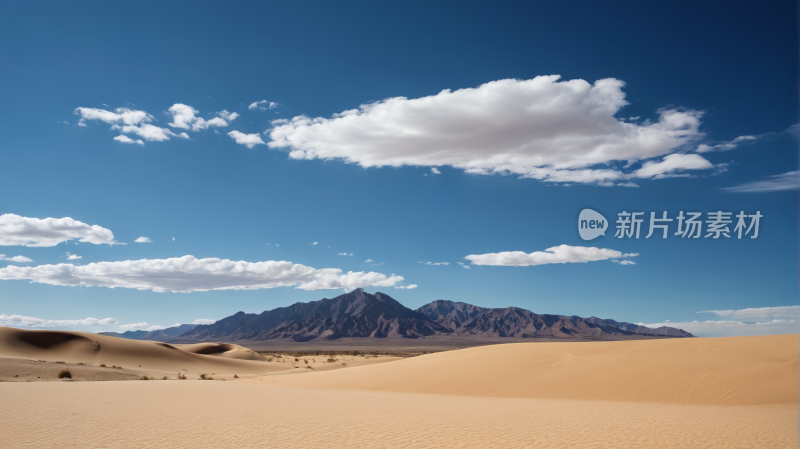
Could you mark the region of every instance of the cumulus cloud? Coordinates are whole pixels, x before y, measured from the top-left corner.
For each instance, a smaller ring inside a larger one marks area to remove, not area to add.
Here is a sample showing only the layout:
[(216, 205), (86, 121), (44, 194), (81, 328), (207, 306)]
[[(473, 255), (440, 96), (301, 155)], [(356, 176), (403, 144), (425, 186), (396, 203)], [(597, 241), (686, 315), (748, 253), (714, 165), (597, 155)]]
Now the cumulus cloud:
[(145, 236), (141, 236), (135, 240), (134, 241), (134, 242), (139, 243), (152, 243), (152, 240), (149, 238)]
[(637, 256), (635, 253), (624, 254), (619, 251), (601, 248), (561, 245), (541, 251), (529, 253), (519, 251), (492, 253), (477, 255), (469, 255), (464, 258), (476, 265), (503, 266), (529, 266), (551, 264), (580, 263)]
[(471, 266), (468, 265), (462, 262), (458, 262), (459, 265), (466, 269), (471, 269)]
[(370, 263), (375, 262), (371, 259), (368, 259), (363, 262), (365, 263)]
[[(95, 120), (104, 122), (111, 125), (111, 129), (118, 130), (125, 134), (134, 134), (150, 141), (165, 141), (174, 136), (185, 138), (189, 137), (186, 133), (176, 134), (166, 128), (161, 128), (148, 123), (154, 120), (153, 116), (143, 111), (132, 110), (127, 108), (118, 108), (114, 111), (110, 111), (101, 109), (78, 107), (74, 112), (81, 117), (78, 125), (85, 126), (85, 120)], [(133, 141), (129, 142), (121, 138), (126, 136), (118, 136), (113, 139), (126, 143), (133, 143)]]
[(213, 324), (217, 321), (216, 320), (208, 319), (197, 319), (191, 324), (202, 325), (208, 325)]
[(33, 262), (33, 260), (21, 255), (17, 256), (9, 257), (3, 254), (0, 254), (0, 261), (23, 263)]
[(66, 252), (67, 260), (78, 260), (82, 259), (82, 256), (80, 256)]
[(441, 174), (441, 173), (436, 167), (432, 167), (431, 170), (432, 173), (435, 174)]
[(65, 286), (99, 286), (113, 288), (130, 288), (160, 292), (185, 292), (219, 290), (250, 290), (291, 286), (305, 290), (352, 288), (371, 286), (391, 287), (405, 280), (402, 276), (388, 275), (375, 272), (348, 272), (343, 274), (342, 269), (332, 268), (319, 269), (285, 261), (248, 262), (214, 258), (199, 259), (188, 255), (179, 258), (134, 260), (114, 262), (100, 262), (77, 266), (70, 264), (42, 265), (33, 267), (10, 266), (0, 269), (0, 280), (28, 280), (38, 283)]
[(248, 109), (253, 110), (264, 110), (273, 109), (278, 107), (278, 103), (272, 102), (265, 100), (257, 101), (249, 105)]
[(720, 144), (714, 145), (700, 144), (697, 149), (697, 152), (701, 153), (715, 151), (728, 151), (736, 148), (744, 143), (750, 143), (758, 139), (758, 136), (746, 135), (744, 136), (740, 136), (731, 141)]
[[(429, 261), (424, 263), (427, 265), (438, 266), (444, 265), (442, 266), (445, 266), (449, 265), (449, 262), (440, 262), (436, 263)], [(422, 263), (421, 261), (420, 263)]]
[(234, 139), (236, 143), (244, 145), (251, 150), (256, 145), (260, 145), (264, 143), (259, 134), (246, 134), (235, 130), (228, 133), (228, 135)]
[(396, 286), (393, 288), (398, 289), (414, 289), (418, 287), (416, 284), (410, 284), (412, 285), (404, 286)]
[(318, 245), (318, 241), (317, 243), (316, 241), (312, 243), (312, 246), (314, 246)]
[(125, 244), (115, 241), (112, 231), (97, 225), (89, 225), (68, 217), (58, 219), (54, 218), (39, 219), (19, 216), (14, 214), (0, 215), (0, 246), (50, 247), (76, 238), (81, 242), (97, 244)]
[(195, 116), (200, 112), (189, 105), (178, 103), (170, 107), (168, 111), (173, 117), (173, 122), (168, 124), (173, 127), (195, 131), (204, 130), (213, 127), (226, 127), (234, 120), (239, 117), (239, 113), (232, 113), (225, 110), (216, 113), (217, 117), (208, 120)]
[(368, 167), (393, 166), (451, 166), (478, 174), (511, 174), (553, 182), (613, 182), (633, 175), (607, 164), (617, 161), (637, 162), (668, 155), (700, 138), (703, 134), (699, 131), (701, 112), (692, 110), (663, 109), (655, 122), (631, 123), (614, 116), (627, 103), (622, 88), (625, 82), (615, 79), (601, 79), (592, 84), (580, 79), (559, 82), (560, 76), (552, 75), (526, 80), (509, 79), (490, 82), (478, 87), (453, 91), (445, 90), (435, 95), (414, 99), (397, 97), (362, 105), (357, 109), (342, 112), (329, 119), (298, 116), (290, 120), (276, 120), (269, 132), (271, 148), (290, 148), (289, 157), (296, 159), (338, 159)]
[(116, 319), (111, 318), (99, 319), (89, 317), (89, 318), (74, 320), (50, 320), (27, 316), (17, 315), (12, 315), (0, 314), (0, 326), (4, 326), (22, 328), (40, 328), (70, 326), (108, 326), (115, 325), (119, 323)]
[(792, 171), (786, 173), (767, 177), (761, 180), (746, 183), (736, 186), (723, 188), (725, 191), (737, 193), (762, 192), (768, 192), (794, 190), (800, 189), (800, 171)]
[(119, 136), (114, 137), (114, 140), (124, 143), (133, 144), (138, 144), (144, 147), (144, 143), (141, 139), (135, 140), (132, 139), (127, 136), (123, 135), (119, 135)]

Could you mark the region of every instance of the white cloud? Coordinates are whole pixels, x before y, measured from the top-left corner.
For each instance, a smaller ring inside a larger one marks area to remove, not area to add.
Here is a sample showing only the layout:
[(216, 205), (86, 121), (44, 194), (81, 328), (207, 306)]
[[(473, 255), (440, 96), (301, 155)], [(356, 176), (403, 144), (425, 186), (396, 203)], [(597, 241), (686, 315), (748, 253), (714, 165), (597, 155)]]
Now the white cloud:
[(137, 323), (122, 325), (120, 325), (119, 328), (126, 331), (131, 330), (146, 330), (148, 331), (165, 329), (167, 327), (155, 325), (151, 325), (146, 322), (141, 322)]
[(274, 128), (269, 131), (271, 148), (290, 148), (290, 157), (296, 159), (339, 159), (366, 167), (395, 166), (451, 166), (478, 174), (512, 174), (554, 182), (607, 182), (623, 179), (631, 174), (605, 164), (620, 161), (636, 162), (670, 154), (701, 137), (699, 111), (670, 109), (660, 110), (657, 122), (631, 123), (615, 118), (615, 114), (626, 104), (622, 80), (604, 79), (591, 84), (583, 80), (558, 81), (560, 76), (554, 75), (525, 80), (506, 79), (455, 91), (445, 90), (436, 95), (415, 99), (397, 97), (362, 105), (357, 109), (342, 112), (329, 119), (301, 116), (273, 122)]
[(462, 262), (458, 262), (459, 265), (466, 269), (470, 269), (472, 268), (468, 265)]
[[(175, 238), (173, 237), (172, 236), (171, 241), (175, 241)], [(277, 247), (277, 244), (276, 245)]]
[(244, 145), (251, 150), (255, 145), (265, 144), (264, 143), (259, 134), (246, 134), (235, 130), (228, 133), (228, 135), (234, 139), (236, 143)]
[(371, 259), (368, 259), (363, 262), (365, 263), (370, 263), (375, 262)]
[(614, 263), (621, 265), (634, 265), (637, 263), (629, 260), (621, 260), (612, 259), (611, 261)]
[(761, 180), (747, 183), (736, 186), (724, 188), (722, 190), (739, 193), (744, 192), (768, 192), (779, 191), (796, 190), (800, 189), (800, 171), (792, 171), (786, 173), (767, 177)]
[(432, 173), (435, 174), (441, 174), (441, 173), (436, 167), (432, 167), (431, 170)]
[(341, 253), (338, 253), (339, 256), (352, 256), (355, 254), (353, 253), (349, 253), (349, 254), (345, 252)]
[(737, 310), (713, 310), (697, 312), (698, 313), (711, 313), (718, 316), (739, 319), (753, 318), (756, 319), (785, 319), (800, 320), (800, 305), (792, 306), (765, 307), (761, 308), (749, 308)]
[(13, 214), (0, 215), (0, 246), (52, 247), (60, 243), (74, 239), (78, 239), (82, 242), (97, 244), (123, 244), (114, 240), (113, 233), (108, 229), (95, 225), (89, 225), (68, 217), (58, 219), (54, 218), (43, 219), (24, 217)]
[(138, 144), (144, 146), (144, 142), (140, 139), (138, 140), (134, 140), (124, 135), (121, 135), (114, 137), (114, 140), (124, 143), (133, 144)]
[(33, 260), (21, 255), (18, 256), (8, 257), (4, 254), (0, 254), (0, 261), (7, 261), (11, 262), (24, 263), (33, 262)]
[(168, 111), (173, 117), (173, 122), (169, 124), (170, 126), (194, 131), (198, 131), (214, 127), (226, 127), (234, 120), (239, 117), (239, 113), (232, 113), (225, 110), (216, 113), (217, 117), (211, 119), (207, 121), (201, 117), (195, 116), (200, 112), (188, 105), (178, 103), (170, 107)]
[(318, 241), (317, 243), (316, 241), (312, 243), (312, 246), (314, 246), (318, 245)]
[(428, 261), (429, 262), (425, 262), (426, 265), (439, 266), (443, 265), (444, 266), (450, 265), (449, 264), (449, 262), (442, 262), (436, 263)]
[(671, 154), (663, 158), (661, 162), (649, 161), (643, 164), (641, 168), (635, 171), (633, 175), (638, 178), (655, 178), (668, 177), (667, 175), (686, 170), (711, 169), (715, 166), (698, 154)]
[(550, 264), (581, 263), (626, 257), (632, 257), (639, 254), (624, 254), (615, 250), (587, 247), (561, 245), (541, 251), (529, 253), (519, 251), (493, 253), (478, 255), (469, 255), (464, 258), (476, 265), (503, 266), (529, 266)]
[(66, 252), (67, 260), (78, 260), (82, 259), (82, 256), (80, 256)]
[(697, 152), (701, 153), (715, 151), (728, 151), (736, 148), (742, 144), (752, 142), (758, 139), (758, 136), (746, 135), (744, 136), (740, 136), (729, 142), (721, 144), (710, 146), (712, 145), (702, 144), (697, 147)]
[(332, 268), (320, 269), (284, 261), (245, 262), (214, 258), (199, 259), (189, 255), (178, 258), (133, 260), (114, 262), (101, 262), (78, 266), (70, 264), (42, 265), (33, 267), (10, 266), (0, 269), (0, 280), (24, 280), (51, 285), (72, 286), (95, 286), (129, 288), (159, 292), (185, 292), (219, 290), (251, 290), (292, 286), (305, 290), (352, 288), (371, 286), (390, 287), (404, 280), (403, 276), (387, 275), (374, 272), (349, 272), (342, 274), (342, 269)]
[(134, 242), (139, 243), (152, 243), (152, 240), (149, 238), (145, 236), (141, 236), (135, 240), (134, 241)]
[(272, 102), (265, 100), (257, 101), (249, 105), (248, 109), (252, 110), (256, 109), (263, 110), (273, 109), (278, 107), (278, 103)]
[(665, 326), (681, 329), (699, 337), (755, 336), (760, 335), (770, 335), (800, 333), (800, 321), (792, 320), (777, 319), (772, 321), (750, 323), (738, 321), (707, 321), (677, 322), (668, 322), (651, 324), (637, 323), (643, 326), (654, 328)]
[(89, 317), (84, 319), (74, 320), (48, 320), (35, 317), (16, 315), (12, 315), (0, 314), (0, 326), (31, 328), (62, 327), (63, 326), (108, 326), (115, 325), (119, 323), (116, 319), (111, 318), (99, 319)]
[[(153, 120), (153, 116), (143, 111), (132, 110), (127, 108), (117, 108), (114, 112), (100, 109), (79, 107), (75, 109), (75, 113), (81, 116), (79, 123), (80, 126), (85, 126), (85, 120), (98, 120), (110, 124), (112, 129), (119, 130), (123, 133), (128, 134), (135, 134), (147, 140), (154, 141), (164, 141), (173, 136), (188, 138), (189, 136), (184, 133), (177, 135), (168, 129), (159, 127), (149, 124)], [(125, 136), (118, 136), (113, 139), (127, 143), (133, 143), (120, 138)]]
[(393, 288), (398, 289), (414, 289), (418, 287), (418, 285), (414, 284), (410, 284), (412, 285), (404, 286), (396, 286)]
[(215, 324), (216, 320), (208, 319), (196, 319), (192, 324), (203, 325)]

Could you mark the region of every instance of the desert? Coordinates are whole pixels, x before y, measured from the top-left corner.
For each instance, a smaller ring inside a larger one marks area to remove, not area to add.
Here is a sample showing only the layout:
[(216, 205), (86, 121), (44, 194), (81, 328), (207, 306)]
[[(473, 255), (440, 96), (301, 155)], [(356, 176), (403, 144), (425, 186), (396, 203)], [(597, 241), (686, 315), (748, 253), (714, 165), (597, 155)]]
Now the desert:
[[(304, 356), (253, 351), (239, 345), (208, 342), (184, 345), (132, 340), (77, 332), (41, 331), (0, 328), (0, 397), (0, 444), (4, 447), (278, 447), (451, 448), (581, 447), (788, 448), (797, 446), (797, 372), (798, 335), (587, 342), (537, 342), (486, 345), (405, 357), (321, 354)], [(70, 369), (72, 379), (57, 379), (57, 370)]]

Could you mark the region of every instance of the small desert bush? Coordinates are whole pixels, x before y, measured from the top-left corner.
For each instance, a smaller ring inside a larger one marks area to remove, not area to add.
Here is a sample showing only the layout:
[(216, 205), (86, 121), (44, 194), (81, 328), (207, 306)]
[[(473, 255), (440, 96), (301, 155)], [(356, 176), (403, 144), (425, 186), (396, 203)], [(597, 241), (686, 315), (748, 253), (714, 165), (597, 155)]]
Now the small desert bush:
[(343, 362), (341, 365), (343, 366), (347, 366), (347, 364)]
[(58, 378), (67, 378), (71, 379), (72, 377), (72, 373), (68, 370), (63, 370), (58, 373)]
[(239, 378), (240, 377), (236, 374), (235, 373), (233, 377), (235, 378)]
[(270, 358), (267, 358), (268, 363), (269, 362), (273, 361), (273, 357), (268, 357)]
[(57, 361), (55, 363), (59, 364), (63, 364), (66, 362), (62, 361)]
[(200, 374), (200, 379), (205, 380), (207, 378), (206, 374)]
[(170, 378), (167, 376), (163, 376), (162, 380), (167, 380)]
[(294, 361), (297, 362), (300, 360), (297, 358), (295, 358)]
[(78, 362), (77, 365), (84, 365), (86, 364), (82, 362)]
[(309, 363), (307, 359), (306, 361), (304, 358), (304, 363), (307, 365)]
[(181, 380), (185, 380), (186, 378), (186, 376), (182, 373), (178, 373), (177, 378), (177, 379)]
[(147, 376), (143, 376), (142, 375), (141, 380), (149, 380), (151, 379)]

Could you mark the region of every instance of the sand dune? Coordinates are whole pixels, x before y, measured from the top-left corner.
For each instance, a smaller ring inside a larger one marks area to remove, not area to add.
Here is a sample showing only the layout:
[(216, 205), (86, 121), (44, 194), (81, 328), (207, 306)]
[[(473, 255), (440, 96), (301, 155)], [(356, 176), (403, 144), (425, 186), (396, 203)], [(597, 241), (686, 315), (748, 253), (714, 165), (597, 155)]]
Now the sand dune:
[(788, 449), (797, 447), (796, 407), (786, 405), (742, 407), (452, 396), (422, 394), (337, 390), (329, 391), (247, 385), (231, 382), (167, 381), (130, 381), (126, 382), (80, 382), (0, 383), (0, 403), (11, 403), (13, 407), (0, 407), (0, 447), (15, 448), (296, 448), (450, 448), (501, 449), (524, 448), (549, 449), (579, 448), (610, 449), (626, 448), (713, 449), (757, 448)]
[[(175, 346), (159, 342), (132, 340), (78, 332), (25, 330), (5, 327), (0, 327), (0, 357), (24, 358), (51, 362), (60, 361), (71, 363), (101, 364), (168, 372), (173, 374), (184, 370), (190, 373), (200, 372), (229, 373), (265, 373), (286, 370), (286, 364), (272, 363), (252, 359), (246, 360), (240, 355), (247, 350), (238, 346), (226, 349), (219, 347), (216, 355), (209, 355), (196, 345), (190, 345), (196, 351), (188, 351)], [(213, 344), (204, 344), (207, 352), (214, 352)], [(227, 352), (231, 352), (232, 356), (223, 356)]]
[(282, 376), (274, 381), (274, 385), (319, 389), (342, 389), (517, 398), (533, 398), (719, 405), (797, 404), (798, 374), (798, 335), (776, 336), (575, 343), (529, 343), (487, 346), (426, 355), (389, 363), (327, 372), (310, 373), (302, 376)]
[(194, 344), (175, 344), (172, 345), (184, 351), (197, 354), (209, 355), (227, 358), (243, 360), (251, 360), (266, 361), (266, 358), (251, 350), (241, 346), (233, 344), (216, 343), (210, 342), (205, 342)]

